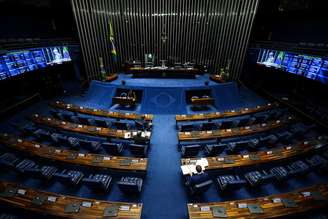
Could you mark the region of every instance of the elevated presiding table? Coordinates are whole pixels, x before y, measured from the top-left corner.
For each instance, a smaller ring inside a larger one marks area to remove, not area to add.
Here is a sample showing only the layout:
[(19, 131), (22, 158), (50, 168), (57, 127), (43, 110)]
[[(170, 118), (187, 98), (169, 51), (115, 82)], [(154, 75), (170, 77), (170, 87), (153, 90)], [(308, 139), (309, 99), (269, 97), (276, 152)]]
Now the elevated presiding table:
[(195, 68), (191, 68), (171, 67), (132, 67), (128, 69), (126, 73), (131, 74), (132, 74), (136, 77), (144, 77), (142, 76), (149, 77), (164, 77), (168, 76), (187, 77), (194, 77), (198, 74), (202, 74), (202, 73), (199, 69)]

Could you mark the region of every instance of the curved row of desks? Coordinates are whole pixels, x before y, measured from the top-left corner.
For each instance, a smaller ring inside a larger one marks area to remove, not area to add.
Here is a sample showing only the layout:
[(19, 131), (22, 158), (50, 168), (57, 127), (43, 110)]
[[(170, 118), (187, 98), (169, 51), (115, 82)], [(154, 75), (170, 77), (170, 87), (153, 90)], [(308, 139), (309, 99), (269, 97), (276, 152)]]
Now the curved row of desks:
[(130, 119), (134, 120), (139, 119), (143, 119), (148, 121), (152, 121), (154, 115), (150, 114), (145, 114), (127, 113), (111, 111), (109, 111), (93, 108), (84, 107), (76, 105), (70, 104), (65, 103), (60, 101), (56, 101), (56, 102), (49, 103), (49, 105), (55, 108), (61, 109), (73, 112), (90, 115), (97, 116), (113, 118), (124, 119)]
[(151, 132), (147, 131), (142, 131), (142, 132), (135, 130), (120, 130), (100, 127), (84, 125), (80, 124), (72, 123), (55, 119), (54, 118), (41, 116), (37, 114), (34, 114), (31, 118), (32, 121), (38, 124), (48, 126), (54, 128), (62, 129), (68, 131), (97, 136), (104, 137), (111, 137), (125, 139), (135, 139), (133, 138), (139, 134), (137, 133), (141, 133), (141, 137), (145, 139), (145, 140), (149, 140), (151, 136)]
[(192, 114), (188, 115), (184, 114), (180, 115), (176, 115), (176, 120), (177, 122), (182, 121), (204, 120), (213, 119), (217, 119), (229, 117), (247, 115), (245, 114), (250, 114), (268, 110), (273, 109), (279, 106), (279, 104), (277, 103), (267, 103), (269, 104), (262, 105), (252, 108), (244, 108), (240, 110), (233, 110), (222, 112), (205, 113), (197, 114)]
[(61, 162), (89, 167), (105, 168), (121, 171), (146, 172), (147, 168), (148, 158), (137, 158), (127, 157), (111, 156), (99, 154), (84, 153), (80, 153), (71, 150), (61, 149), (54, 147), (45, 145), (32, 141), (20, 138), (6, 134), (0, 134), (0, 143), (7, 146), (9, 148), (29, 154), (29, 155)]
[(317, 185), (287, 193), (273, 195), (251, 199), (231, 201), (206, 203), (187, 203), (189, 217), (191, 219), (227, 218), (272, 218), (292, 215), (305, 212), (316, 209), (322, 208), (328, 206), (328, 187), (327, 183), (322, 185)]
[(97, 218), (117, 218), (136, 219), (141, 217), (142, 207), (142, 203), (135, 203), (113, 202), (70, 196), (49, 192), (41, 191), (25, 187), (15, 183), (5, 182), (0, 182), (0, 202), (14, 208), (35, 212), (43, 215), (45, 214), (58, 217), (82, 219)]
[[(266, 151), (255, 152), (247, 154), (230, 155), (215, 157), (210, 157), (204, 158), (207, 160), (208, 166), (205, 168), (208, 170), (223, 170), (231, 168), (239, 167), (252, 166), (260, 164), (267, 163), (280, 160), (302, 155), (314, 150), (325, 147), (328, 143), (328, 138), (322, 137), (324, 138), (305, 141), (300, 142), (294, 145), (290, 145), (280, 148), (274, 150)], [(181, 160), (181, 165), (188, 167), (188, 165), (195, 165), (200, 158), (185, 158)]]
[(234, 137), (254, 134), (267, 131), (278, 128), (281, 128), (287, 125), (291, 122), (295, 120), (291, 115), (288, 119), (282, 121), (280, 120), (271, 121), (266, 123), (252, 125), (250, 126), (241, 127), (229, 129), (225, 129), (206, 131), (178, 132), (178, 137), (179, 141), (200, 140), (202, 140), (220, 138)]

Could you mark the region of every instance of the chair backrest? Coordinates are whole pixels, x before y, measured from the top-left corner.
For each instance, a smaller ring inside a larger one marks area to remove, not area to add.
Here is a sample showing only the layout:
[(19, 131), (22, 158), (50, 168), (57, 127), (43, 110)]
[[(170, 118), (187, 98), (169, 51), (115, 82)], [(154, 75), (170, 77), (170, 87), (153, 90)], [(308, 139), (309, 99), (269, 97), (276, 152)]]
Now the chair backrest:
[(85, 178), (82, 180), (84, 184), (85, 184), (91, 188), (97, 190), (97, 189), (108, 190), (111, 182), (112, 181), (112, 177), (109, 175), (97, 174), (95, 175), (91, 175), (87, 178)]
[(192, 188), (192, 193), (195, 194), (200, 194), (206, 192), (211, 186), (213, 182), (212, 180), (208, 180), (199, 184), (194, 185)]
[(104, 120), (98, 119), (96, 119), (94, 120), (96, 125), (98, 126), (107, 128), (108, 127), (108, 123)]
[(129, 144), (129, 148), (132, 153), (139, 155), (146, 155), (148, 149), (148, 145), (140, 144)]
[(208, 150), (209, 148), (209, 153), (214, 155), (216, 154), (220, 154), (227, 148), (227, 144), (224, 144), (221, 143), (217, 144), (211, 144), (207, 145)]
[(185, 124), (183, 125), (179, 125), (178, 127), (179, 131), (183, 132), (194, 131), (195, 130), (195, 126), (192, 124)]
[(71, 122), (75, 122), (74, 121), (72, 118), (73, 115), (67, 114), (63, 113), (65, 114), (62, 114), (64, 120)]
[(183, 156), (196, 156), (201, 149), (201, 145), (197, 144), (193, 145), (186, 145), (182, 146)]
[(102, 142), (104, 143), (101, 143), (101, 147), (107, 151), (108, 153), (112, 153), (117, 154), (122, 152), (122, 149), (123, 147), (121, 143), (106, 142)]
[(81, 124), (87, 125), (91, 125), (90, 121), (91, 120), (85, 117), (80, 117), (79, 115), (78, 119)]
[(6, 153), (2, 155), (1, 154), (0, 160), (0, 164), (5, 165), (3, 166), (14, 167), (16, 162), (19, 160), (17, 156), (15, 154), (11, 153)]
[(56, 119), (57, 119), (61, 120), (62, 118), (62, 114), (61, 113), (56, 111), (50, 110), (50, 112), (51, 116), (55, 118)]
[(225, 120), (221, 122), (221, 123), (220, 129), (225, 129), (232, 128), (234, 124), (234, 121), (229, 120)]
[(248, 116), (240, 119), (239, 118), (238, 125), (239, 126), (241, 127), (249, 125), (250, 121), (250, 117)]
[(218, 128), (216, 124), (217, 123), (211, 122), (205, 122), (207, 123), (203, 123), (202, 126), (202, 130), (213, 130)]
[(142, 188), (142, 180), (141, 178), (129, 177), (122, 177), (120, 181), (117, 183), (119, 187), (120, 190), (125, 193), (130, 194), (140, 193)]
[(114, 122), (113, 124), (117, 129), (122, 130), (128, 130), (130, 128), (129, 125), (129, 124), (122, 122)]

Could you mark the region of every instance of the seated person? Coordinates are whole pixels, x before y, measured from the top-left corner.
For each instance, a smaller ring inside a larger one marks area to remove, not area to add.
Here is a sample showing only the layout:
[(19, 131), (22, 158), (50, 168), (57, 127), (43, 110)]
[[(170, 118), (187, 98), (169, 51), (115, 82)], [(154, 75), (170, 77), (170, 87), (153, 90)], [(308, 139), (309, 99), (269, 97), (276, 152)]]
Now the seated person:
[(201, 166), (199, 165), (197, 165), (196, 168), (197, 173), (196, 174), (192, 174), (191, 172), (190, 177), (187, 178), (187, 180), (186, 185), (192, 187), (198, 184), (200, 184), (204, 182), (209, 180), (210, 179), (208, 174), (204, 172)]

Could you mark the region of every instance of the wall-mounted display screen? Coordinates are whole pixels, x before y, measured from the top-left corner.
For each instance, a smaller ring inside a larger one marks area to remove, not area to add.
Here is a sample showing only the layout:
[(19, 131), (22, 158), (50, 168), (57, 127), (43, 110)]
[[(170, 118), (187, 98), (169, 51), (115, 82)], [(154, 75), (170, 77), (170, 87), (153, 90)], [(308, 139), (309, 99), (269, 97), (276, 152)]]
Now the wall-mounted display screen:
[(275, 68), (291, 73), (298, 75), (303, 76), (310, 79), (319, 81), (323, 83), (328, 83), (328, 57), (322, 57), (296, 53), (292, 52), (282, 51), (267, 49), (261, 49), (258, 56), (257, 63), (269, 67)]
[(60, 46), (58, 47), (36, 48), (18, 51), (13, 51), (0, 55), (0, 80), (6, 79), (26, 72), (32, 71), (56, 64), (60, 64), (71, 61), (70, 55), (67, 47)]

